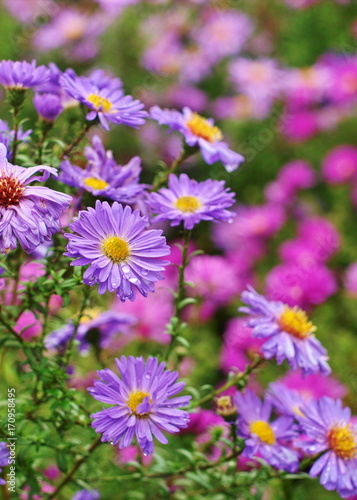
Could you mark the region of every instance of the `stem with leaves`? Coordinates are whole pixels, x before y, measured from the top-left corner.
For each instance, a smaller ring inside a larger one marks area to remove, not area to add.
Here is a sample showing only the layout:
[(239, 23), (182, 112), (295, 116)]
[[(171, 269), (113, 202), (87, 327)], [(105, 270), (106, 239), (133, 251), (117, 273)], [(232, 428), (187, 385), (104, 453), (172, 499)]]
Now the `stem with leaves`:
[(80, 143), (85, 136), (86, 134), (95, 123), (95, 121), (92, 122), (86, 121), (82, 129), (76, 139), (66, 148), (61, 157), (61, 159), (62, 159), (70, 154), (75, 147)]
[(193, 407), (197, 407), (213, 399), (220, 394), (230, 388), (238, 385), (240, 389), (241, 389), (247, 385), (249, 375), (255, 371), (264, 361), (264, 358), (260, 357), (257, 357), (252, 364), (247, 366), (243, 372), (239, 372), (232, 377), (228, 379), (226, 383), (217, 389), (211, 392), (197, 401), (192, 404)]
[(172, 335), (166, 352), (165, 359), (167, 361), (171, 354), (177, 339), (180, 334), (185, 328), (186, 324), (181, 321), (180, 316), (183, 308), (195, 299), (185, 299), (185, 270), (189, 261), (188, 251), (190, 239), (192, 231), (190, 230), (184, 229), (183, 237), (182, 256), (182, 261), (178, 268), (179, 272), (178, 285), (178, 290), (175, 295), (174, 308), (174, 314), (168, 327), (168, 332)]
[(81, 466), (90, 456), (90, 455), (101, 443), (101, 436), (98, 436), (88, 449), (86, 454), (84, 455), (75, 462), (72, 468), (69, 472), (58, 485), (53, 493), (47, 496), (47, 499), (50, 500), (55, 499), (58, 494), (67, 483), (69, 483), (76, 472)]

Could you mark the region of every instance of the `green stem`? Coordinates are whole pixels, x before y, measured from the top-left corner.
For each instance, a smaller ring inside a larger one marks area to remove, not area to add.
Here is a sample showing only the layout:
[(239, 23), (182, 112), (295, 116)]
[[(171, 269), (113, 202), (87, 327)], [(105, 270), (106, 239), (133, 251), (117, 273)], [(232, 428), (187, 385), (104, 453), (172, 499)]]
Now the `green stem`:
[(252, 364), (247, 366), (244, 372), (240, 372), (235, 375), (232, 379), (228, 381), (222, 386), (203, 397), (192, 405), (195, 407), (198, 407), (214, 398), (226, 390), (234, 386), (240, 382), (245, 382), (244, 386), (246, 385), (248, 376), (255, 370), (264, 362), (264, 358), (258, 357)]
[(88, 449), (87, 453), (76, 461), (70, 471), (64, 478), (60, 483), (52, 494), (47, 495), (47, 499), (50, 500), (55, 499), (58, 494), (67, 483), (71, 481), (72, 478), (76, 472), (81, 466), (89, 457), (92, 452), (98, 447), (101, 442), (101, 436), (98, 436), (92, 444)]
[(195, 147), (190, 147), (184, 146), (180, 154), (171, 164), (166, 171), (160, 174), (157, 179), (152, 186), (151, 191), (156, 191), (166, 183), (170, 174), (174, 173), (181, 163), (199, 150)]
[(88, 308), (89, 304), (89, 298), (91, 291), (91, 287), (87, 285), (85, 285), (83, 291), (83, 298), (79, 313), (77, 319), (75, 323), (75, 327), (71, 337), (69, 340), (67, 347), (66, 354), (66, 364), (68, 364), (71, 355), (72, 347), (74, 341), (77, 334), (80, 323), (83, 316), (86, 308)]
[(176, 338), (182, 328), (182, 321), (180, 321), (180, 315), (182, 310), (181, 303), (185, 296), (185, 270), (187, 266), (188, 262), (188, 253), (190, 238), (193, 231), (184, 229), (183, 237), (182, 260), (181, 264), (178, 268), (179, 270), (178, 289), (175, 300), (174, 305), (174, 317), (178, 319), (174, 330), (170, 332), (171, 336), (170, 342), (167, 349), (166, 354), (164, 358), (167, 361), (169, 358), (174, 347)]
[(84, 126), (80, 132), (77, 138), (66, 148), (61, 157), (62, 160), (64, 157), (69, 155), (72, 151), (81, 141), (85, 136), (86, 134), (94, 124), (93, 122), (86, 122)]
[(5, 326), (8, 331), (15, 337), (18, 342), (23, 345), (24, 344), (24, 340), (23, 339), (11, 326), (1, 315), (1, 309), (0, 312), (0, 323)]

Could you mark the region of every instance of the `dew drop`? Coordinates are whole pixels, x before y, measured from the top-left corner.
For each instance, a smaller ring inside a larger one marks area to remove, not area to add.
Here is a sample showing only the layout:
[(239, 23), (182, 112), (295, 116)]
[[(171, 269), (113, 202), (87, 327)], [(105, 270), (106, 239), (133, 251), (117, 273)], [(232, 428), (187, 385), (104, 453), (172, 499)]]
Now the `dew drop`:
[(146, 269), (142, 269), (142, 273), (144, 276), (148, 275), (149, 271)]

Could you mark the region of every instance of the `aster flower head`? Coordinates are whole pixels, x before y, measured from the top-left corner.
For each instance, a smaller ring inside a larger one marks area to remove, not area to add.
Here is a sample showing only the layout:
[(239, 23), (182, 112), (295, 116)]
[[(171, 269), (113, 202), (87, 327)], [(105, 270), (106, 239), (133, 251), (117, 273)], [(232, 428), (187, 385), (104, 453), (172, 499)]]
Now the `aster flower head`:
[(57, 330), (53, 331), (45, 337), (45, 347), (60, 352), (65, 348), (76, 330), (75, 340), (79, 343), (78, 348), (79, 352), (84, 355), (88, 353), (91, 345), (104, 349), (109, 347), (113, 340), (120, 335), (128, 333), (130, 327), (136, 323), (136, 318), (128, 314), (115, 312), (110, 310), (101, 312), (96, 308), (84, 312), (77, 329), (71, 321)]
[(35, 94), (33, 101), (34, 106), (39, 116), (43, 121), (51, 123), (58, 117), (63, 110), (61, 99), (57, 94), (47, 93)]
[(60, 83), (64, 91), (91, 110), (86, 116), (87, 120), (91, 121), (98, 118), (104, 129), (109, 130), (109, 126), (108, 121), (118, 124), (124, 124), (136, 128), (145, 123), (147, 112), (143, 110), (144, 105), (139, 101), (128, 95), (124, 95), (122, 90), (118, 86), (114, 87), (110, 84), (104, 87), (98, 87), (89, 77), (79, 77), (74, 74), (65, 74), (60, 77)]
[(145, 361), (142, 357), (122, 356), (115, 362), (121, 376), (120, 379), (112, 370), (106, 369), (98, 371), (100, 379), (94, 382), (94, 387), (87, 388), (94, 398), (103, 403), (114, 405), (90, 416), (94, 419), (92, 425), (98, 433), (103, 433), (102, 442), (108, 441), (115, 445), (119, 443), (119, 448), (124, 448), (130, 445), (135, 435), (139, 445), (145, 455), (152, 454), (154, 450), (153, 436), (165, 445), (168, 441), (161, 430), (174, 433), (187, 426), (189, 418), (187, 412), (178, 408), (187, 406), (191, 397), (187, 396), (172, 397), (179, 393), (185, 386), (184, 382), (177, 382), (178, 372), (166, 371), (164, 362), (159, 363), (158, 358), (150, 357)]
[(150, 109), (151, 118), (155, 120), (160, 124), (168, 125), (171, 130), (176, 130), (182, 133), (188, 146), (193, 147), (198, 147), (206, 164), (212, 164), (220, 160), (224, 164), (227, 171), (231, 172), (237, 169), (244, 160), (243, 156), (229, 149), (228, 145), (223, 140), (223, 136), (219, 128), (215, 126), (212, 119), (207, 119), (197, 114), (187, 107), (183, 108), (182, 114), (178, 110), (160, 109), (157, 105)]
[(297, 470), (299, 464), (297, 452), (287, 446), (287, 443), (297, 436), (297, 430), (292, 417), (284, 416), (280, 417), (271, 423), (270, 418), (272, 408), (271, 404), (267, 401), (262, 402), (258, 396), (248, 388), (244, 394), (238, 392), (234, 397), (234, 401), (238, 409), (237, 430), (238, 436), (246, 440), (242, 456), (248, 458), (254, 458), (261, 457), (269, 464), (277, 468), (293, 472)]
[[(29, 186), (32, 181), (46, 181), (51, 174), (57, 177), (57, 170), (51, 167), (41, 165), (33, 167), (25, 168), (8, 163), (6, 157), (7, 151), (4, 145), (0, 143), (0, 251), (6, 253), (17, 247), (17, 240), (25, 251), (29, 253), (46, 240), (50, 240), (52, 235), (60, 230), (59, 218), (63, 210), (69, 206), (72, 197), (42, 186)], [(41, 176), (35, 174), (40, 171), (44, 172)]]
[(149, 292), (154, 292), (154, 283), (164, 278), (161, 272), (167, 262), (160, 258), (171, 253), (160, 230), (145, 230), (148, 222), (147, 217), (142, 217), (139, 210), (132, 211), (129, 206), (124, 207), (115, 201), (111, 207), (107, 202), (96, 201), (95, 209), (90, 207), (84, 211), (80, 211), (77, 220), (70, 224), (70, 228), (78, 234), (65, 234), (69, 241), (65, 255), (77, 259), (71, 265), (90, 265), (84, 274), (84, 283), (92, 286), (99, 283), (98, 293), (102, 295), (106, 291), (115, 292), (122, 302), (128, 299), (134, 301), (136, 290), (146, 297)]
[[(15, 132), (14, 130), (10, 130), (8, 123), (4, 120), (0, 120), (0, 143), (6, 147), (7, 151), (7, 160), (11, 160), (12, 154), (12, 143), (14, 138)], [(30, 138), (32, 131), (31, 129), (24, 132), (21, 126), (18, 131), (17, 138), (18, 142), (28, 142)]]
[(317, 401), (311, 400), (300, 408), (303, 415), (299, 418), (300, 425), (307, 437), (300, 445), (305, 452), (311, 455), (321, 454), (309, 471), (311, 477), (320, 476), (320, 483), (328, 490), (335, 490), (343, 499), (357, 494), (357, 425), (351, 421), (351, 412), (349, 408), (343, 408), (341, 400), (335, 400), (328, 397), (323, 397)]
[(34, 60), (30, 63), (23, 61), (2, 60), (0, 63), (0, 83), (7, 89), (25, 90), (26, 89), (35, 87), (44, 83), (50, 78), (50, 70), (44, 66), (36, 66), (36, 61)]
[[(0, 442), (0, 474), (2, 471), (2, 467), (9, 465), (8, 461), (9, 455), (10, 457), (9, 449), (6, 442)], [(6, 483), (7, 482), (0, 477), (0, 485), (5, 485)]]
[(63, 161), (61, 165), (61, 172), (59, 176), (59, 180), (71, 186), (83, 189), (90, 192), (95, 196), (103, 196), (110, 199), (128, 204), (133, 203), (143, 192), (147, 186), (143, 184), (139, 184), (139, 178), (141, 171), (141, 161), (139, 157), (132, 158), (125, 166), (117, 165), (114, 159), (111, 151), (106, 151), (99, 136), (94, 135), (92, 139), (92, 147), (86, 146), (85, 152), (88, 162), (84, 169), (76, 165), (71, 164), (68, 160)]
[(301, 368), (303, 374), (307, 375), (319, 372), (326, 376), (332, 371), (327, 363), (328, 357), (326, 351), (314, 335), (316, 328), (309, 320), (305, 312), (297, 307), (291, 307), (281, 302), (268, 300), (259, 294), (250, 286), (242, 295), (242, 301), (248, 305), (238, 309), (253, 317), (248, 320), (248, 325), (253, 328), (253, 336), (264, 339), (261, 349), (263, 354), (266, 359), (276, 358), (277, 363), (280, 364), (286, 359), (292, 369)]
[(83, 489), (75, 493), (71, 500), (98, 500), (100, 499), (100, 495), (98, 491), (96, 490), (91, 490)]
[(217, 221), (231, 221), (235, 213), (226, 210), (234, 203), (234, 193), (225, 187), (224, 181), (220, 181), (209, 179), (205, 181), (201, 182), (189, 178), (186, 174), (182, 174), (178, 177), (172, 174), (169, 176), (168, 187), (160, 189), (158, 193), (151, 193), (148, 198), (148, 203), (153, 212), (157, 214), (155, 218), (156, 221), (171, 220), (171, 226), (178, 226), (182, 220), (186, 229), (191, 229), (202, 220)]

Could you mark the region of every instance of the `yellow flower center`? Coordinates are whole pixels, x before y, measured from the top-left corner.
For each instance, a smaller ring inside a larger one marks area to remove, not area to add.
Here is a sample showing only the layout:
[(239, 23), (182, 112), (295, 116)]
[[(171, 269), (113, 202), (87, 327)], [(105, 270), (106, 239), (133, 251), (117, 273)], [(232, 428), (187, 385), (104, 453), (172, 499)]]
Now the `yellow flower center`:
[(267, 422), (258, 420), (250, 424), (250, 431), (254, 434), (258, 436), (260, 440), (266, 444), (273, 445), (276, 441), (274, 432), (270, 425)]
[(182, 212), (188, 212), (192, 213), (202, 206), (202, 204), (196, 197), (190, 196), (183, 196), (179, 198), (178, 198), (175, 203), (175, 208)]
[(292, 308), (287, 306), (281, 315), (278, 321), (281, 329), (293, 336), (300, 339), (304, 339), (310, 336), (316, 329), (312, 322), (309, 321), (307, 316), (305, 312), (296, 306)]
[(87, 99), (90, 103), (94, 105), (95, 108), (100, 108), (102, 109), (104, 113), (108, 113), (111, 109), (112, 107), (112, 103), (107, 99), (98, 95), (94, 94), (90, 94), (87, 98)]
[(84, 180), (84, 184), (89, 187), (93, 188), (95, 190), (103, 190), (108, 187), (108, 183), (101, 179), (100, 179), (93, 177), (89, 177)]
[(6, 176), (0, 177), (0, 206), (7, 208), (14, 205), (18, 205), (24, 191), (24, 187), (21, 184), (18, 179), (10, 175), (11, 176)]
[(190, 119), (185, 123), (189, 129), (193, 134), (206, 140), (212, 143), (222, 140), (223, 138), (222, 134), (219, 128), (210, 124), (207, 120), (196, 113), (193, 113)]
[(219, 415), (225, 416), (229, 416), (233, 415), (237, 413), (237, 409), (235, 405), (233, 404), (231, 396), (227, 395), (223, 395), (225, 396), (221, 396), (216, 399), (216, 410)]
[(145, 392), (140, 391), (136, 391), (132, 393), (129, 396), (127, 403), (128, 406), (132, 412), (132, 413), (136, 414), (136, 410), (138, 406), (142, 403), (145, 397), (149, 397), (150, 403), (152, 402), (152, 401), (149, 394)]
[(350, 425), (339, 426), (337, 425), (330, 429), (327, 436), (329, 445), (332, 450), (336, 453), (336, 455), (346, 460), (352, 459), (357, 456), (357, 437), (356, 432), (351, 429)]
[(102, 311), (99, 307), (92, 307), (94, 308), (89, 308), (85, 309), (81, 318), (80, 323), (83, 324), (87, 323), (97, 318)]
[(116, 263), (121, 263), (119, 262), (125, 261), (130, 254), (130, 249), (128, 243), (123, 239), (116, 236), (110, 236), (103, 241), (101, 248), (104, 254), (111, 260)]

